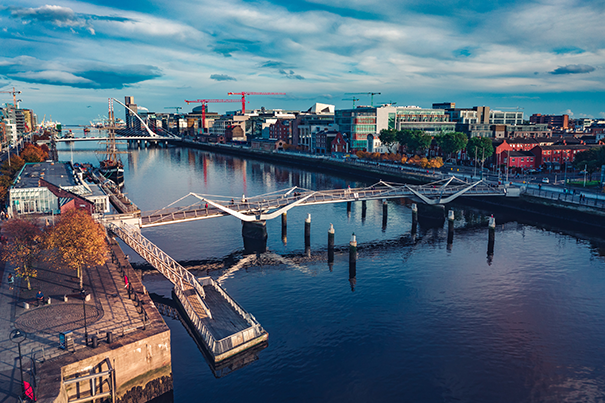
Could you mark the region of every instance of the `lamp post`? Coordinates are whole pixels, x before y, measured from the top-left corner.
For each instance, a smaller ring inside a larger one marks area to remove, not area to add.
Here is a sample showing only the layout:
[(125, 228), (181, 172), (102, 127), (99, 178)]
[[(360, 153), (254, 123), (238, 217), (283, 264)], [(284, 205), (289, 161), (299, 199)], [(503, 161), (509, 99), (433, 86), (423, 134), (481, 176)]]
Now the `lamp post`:
[(83, 288), (80, 293), (82, 297), (83, 303), (84, 322), (85, 332), (85, 343), (87, 347), (88, 345), (88, 338), (87, 327), (86, 308), (86, 303), (85, 305), (86, 299), (86, 292)]
[(18, 345), (19, 358), (20, 366), (20, 372), (22, 392), (22, 396), (26, 395), (25, 394), (25, 386), (23, 376), (22, 359), (22, 355), (20, 345), (22, 342), (26, 340), (26, 333), (18, 329), (15, 329), (10, 332), (10, 340)]

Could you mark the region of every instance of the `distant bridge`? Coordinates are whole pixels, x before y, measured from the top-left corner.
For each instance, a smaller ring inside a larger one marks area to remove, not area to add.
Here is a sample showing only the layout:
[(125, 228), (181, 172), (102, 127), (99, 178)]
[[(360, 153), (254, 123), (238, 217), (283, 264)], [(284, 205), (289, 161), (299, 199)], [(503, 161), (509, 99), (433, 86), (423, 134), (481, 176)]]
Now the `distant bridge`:
[[(518, 189), (499, 186), (494, 187), (481, 180), (471, 183), (453, 177), (422, 185), (397, 184), (381, 181), (369, 187), (350, 189), (340, 189), (316, 191), (295, 187), (248, 198), (244, 196), (235, 198), (190, 193), (166, 207), (158, 210), (141, 213), (139, 226), (143, 228), (231, 215), (245, 222), (267, 221), (275, 218), (297, 206), (398, 198), (412, 198), (430, 205), (441, 205), (446, 204), (461, 196), (518, 196)], [(195, 204), (179, 207), (171, 207), (189, 197), (196, 198)]]
[[(150, 136), (139, 135), (137, 136), (122, 136), (116, 137), (116, 140), (150, 141), (153, 142), (173, 140), (175, 139), (175, 137), (159, 136), (150, 137)], [(81, 137), (75, 138), (56, 138), (54, 141), (58, 143), (63, 142), (73, 142), (94, 141), (99, 142), (108, 140), (108, 137)]]

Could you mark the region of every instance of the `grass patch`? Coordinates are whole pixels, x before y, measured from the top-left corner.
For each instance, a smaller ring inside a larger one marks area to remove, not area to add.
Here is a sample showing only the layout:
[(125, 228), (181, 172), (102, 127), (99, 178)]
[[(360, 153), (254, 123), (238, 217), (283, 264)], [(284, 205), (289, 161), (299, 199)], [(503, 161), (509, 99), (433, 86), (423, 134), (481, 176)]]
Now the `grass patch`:
[[(600, 187), (600, 181), (594, 180), (590, 181), (586, 181), (586, 183), (585, 187)], [(581, 181), (569, 181), (568, 184), (571, 185), (576, 186), (580, 186), (584, 187), (584, 182), (583, 180)]]

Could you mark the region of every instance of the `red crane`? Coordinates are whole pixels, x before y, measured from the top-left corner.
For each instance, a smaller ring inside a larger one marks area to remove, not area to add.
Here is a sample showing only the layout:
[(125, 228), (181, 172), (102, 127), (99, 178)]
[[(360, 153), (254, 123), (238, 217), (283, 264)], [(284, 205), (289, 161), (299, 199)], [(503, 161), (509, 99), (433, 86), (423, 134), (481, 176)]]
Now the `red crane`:
[(14, 86), (12, 91), (0, 91), (0, 93), (6, 93), (11, 94), (13, 95), (14, 107), (17, 108), (17, 105), (16, 94), (21, 94), (21, 91), (16, 91)]
[(245, 99), (246, 95), (286, 95), (286, 93), (280, 92), (236, 92), (238, 93), (233, 92), (229, 92), (228, 95), (241, 95), (242, 109), (242, 114), (245, 114), (245, 104), (246, 100)]
[(205, 121), (207, 104), (210, 103), (230, 103), (239, 102), (239, 100), (233, 99), (199, 99), (197, 100), (186, 100), (184, 101), (188, 104), (193, 103), (201, 103), (202, 105), (202, 132), (204, 132), (205, 128)]

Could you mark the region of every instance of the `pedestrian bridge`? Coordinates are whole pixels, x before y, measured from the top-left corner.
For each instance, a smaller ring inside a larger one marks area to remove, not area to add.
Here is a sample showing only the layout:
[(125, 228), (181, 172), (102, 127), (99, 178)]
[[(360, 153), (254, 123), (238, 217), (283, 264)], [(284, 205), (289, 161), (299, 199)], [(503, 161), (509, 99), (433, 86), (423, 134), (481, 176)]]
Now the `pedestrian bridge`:
[[(161, 136), (152, 137), (148, 136), (138, 135), (131, 135), (127, 136), (121, 136), (117, 138), (117, 140), (138, 141), (154, 141), (152, 142), (173, 140), (176, 138), (175, 137)], [(65, 142), (65, 143), (74, 142), (84, 142), (88, 141), (99, 142), (107, 141), (109, 137), (74, 137), (72, 138), (57, 138), (54, 140), (56, 143), (60, 143)]]
[[(381, 181), (369, 187), (322, 190), (317, 191), (294, 187), (252, 197), (235, 197), (215, 196), (191, 193), (177, 200), (170, 205), (158, 210), (141, 213), (139, 226), (144, 228), (181, 222), (213, 218), (231, 215), (245, 222), (267, 221), (275, 218), (297, 206), (399, 198), (411, 198), (429, 205), (441, 205), (449, 203), (459, 197), (484, 196), (519, 196), (519, 189), (491, 185), (482, 180), (470, 183), (454, 177), (450, 177), (436, 182), (422, 185), (413, 185), (393, 183)], [(186, 199), (195, 199), (194, 203), (186, 206), (174, 206), (181, 203)]]

